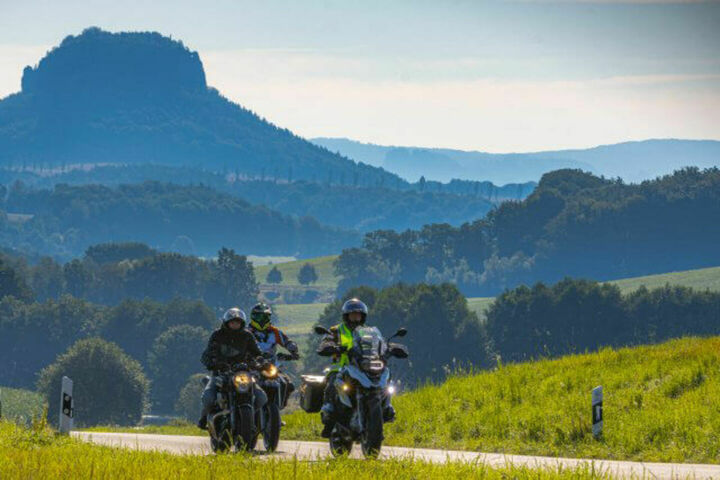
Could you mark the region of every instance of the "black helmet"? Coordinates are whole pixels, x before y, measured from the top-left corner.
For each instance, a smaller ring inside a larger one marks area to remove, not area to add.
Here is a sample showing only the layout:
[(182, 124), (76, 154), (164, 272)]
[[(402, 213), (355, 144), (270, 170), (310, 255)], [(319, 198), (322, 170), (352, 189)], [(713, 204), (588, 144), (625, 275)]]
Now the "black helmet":
[(244, 328), (246, 324), (246, 316), (243, 310), (236, 307), (234, 307), (227, 310), (223, 316), (222, 323), (223, 321), (223, 327), (227, 327), (228, 323), (233, 320), (239, 320), (242, 324), (242, 328)]
[[(364, 325), (366, 318), (368, 314), (368, 309), (365, 303), (360, 300), (356, 298), (351, 298), (344, 303), (342, 307), (342, 315), (343, 321), (349, 328), (353, 329), (360, 325)], [(361, 321), (358, 323), (351, 323), (349, 320), (349, 314), (353, 312), (360, 312), (362, 315)]]
[(250, 325), (255, 329), (263, 331), (270, 325), (271, 321), (272, 311), (269, 305), (261, 302), (255, 305), (251, 311), (251, 320)]

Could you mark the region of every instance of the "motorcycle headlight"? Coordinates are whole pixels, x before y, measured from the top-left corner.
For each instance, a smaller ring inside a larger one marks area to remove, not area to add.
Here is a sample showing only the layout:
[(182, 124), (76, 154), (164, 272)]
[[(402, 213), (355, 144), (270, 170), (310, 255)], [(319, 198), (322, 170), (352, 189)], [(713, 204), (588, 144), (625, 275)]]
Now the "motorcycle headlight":
[(278, 370), (276, 366), (272, 364), (270, 364), (266, 369), (262, 370), (262, 374), (267, 378), (271, 378), (269, 379), (276, 378), (278, 375)]
[(351, 389), (352, 388), (350, 384), (346, 382), (344, 382), (341, 387), (341, 390), (345, 393), (349, 392)]
[(389, 385), (386, 390), (388, 395), (393, 395), (396, 393), (396, 389), (394, 385)]
[(250, 384), (252, 380), (252, 378), (247, 374), (245, 373), (241, 373), (234, 376), (234, 383), (236, 387), (246, 386)]

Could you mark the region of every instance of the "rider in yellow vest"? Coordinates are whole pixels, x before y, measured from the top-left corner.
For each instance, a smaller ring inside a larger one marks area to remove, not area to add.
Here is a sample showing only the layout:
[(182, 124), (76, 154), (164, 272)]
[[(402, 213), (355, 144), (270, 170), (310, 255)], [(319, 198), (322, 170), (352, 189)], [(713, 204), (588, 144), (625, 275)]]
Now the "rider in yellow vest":
[(342, 323), (330, 328), (332, 335), (324, 338), (317, 351), (320, 356), (332, 356), (332, 364), (324, 393), (324, 404), (321, 411), (321, 416), (324, 426), (321, 436), (326, 438), (330, 436), (335, 422), (334, 420), (335, 402), (337, 395), (334, 385), (335, 378), (340, 368), (348, 363), (347, 351), (353, 347), (353, 332), (355, 328), (365, 324), (368, 308), (363, 302), (356, 298), (352, 298), (344, 303), (342, 307)]

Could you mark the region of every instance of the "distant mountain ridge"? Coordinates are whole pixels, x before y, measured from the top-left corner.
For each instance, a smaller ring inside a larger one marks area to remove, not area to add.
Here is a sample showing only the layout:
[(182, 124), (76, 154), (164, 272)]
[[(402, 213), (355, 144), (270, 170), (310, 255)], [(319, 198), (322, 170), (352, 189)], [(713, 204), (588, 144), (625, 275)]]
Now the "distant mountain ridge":
[(21, 167), (25, 165), (51, 166), (105, 163), (135, 164), (148, 163), (193, 167), (251, 175), (310, 180), (342, 177), (362, 185), (403, 182), (395, 175), (378, 168), (357, 163), (330, 152), (266, 121), (254, 113), (226, 99), (216, 90), (207, 86), (200, 56), (181, 43), (156, 33), (112, 33), (91, 27), (77, 36), (69, 36), (43, 58), (36, 67), (26, 67), (23, 72), (22, 91), (0, 100), (0, 166)]
[(474, 151), (433, 148), (383, 146), (363, 143), (343, 138), (313, 138), (312, 142), (353, 159), (387, 169), (410, 181), (416, 181), (422, 174), (427, 179), (446, 181), (456, 178), (468, 180), (487, 180), (497, 184), (536, 181), (545, 173), (558, 169), (569, 168), (580, 169), (608, 177), (619, 177), (629, 182), (637, 182), (654, 178), (687, 166), (706, 168), (720, 165), (720, 141), (707, 140), (656, 139), (599, 146), (594, 148), (540, 152), (496, 154)]

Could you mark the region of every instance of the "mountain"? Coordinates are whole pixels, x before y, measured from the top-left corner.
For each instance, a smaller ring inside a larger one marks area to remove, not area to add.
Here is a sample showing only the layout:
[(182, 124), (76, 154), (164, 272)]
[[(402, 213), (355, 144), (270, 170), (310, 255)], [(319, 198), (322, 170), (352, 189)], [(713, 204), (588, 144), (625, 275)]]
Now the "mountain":
[(264, 120), (256, 114), (227, 100), (216, 90), (207, 86), (203, 65), (197, 52), (191, 51), (181, 43), (155, 33), (111, 33), (91, 27), (77, 36), (68, 36), (34, 67), (25, 67), (22, 79), (22, 91), (0, 100), (0, 166), (60, 166), (68, 164), (133, 164), (146, 163), (193, 166), (215, 171), (230, 171), (242, 176), (268, 176), (285, 179), (321, 179), (346, 177), (361, 185), (399, 182), (398, 177), (379, 168), (357, 163), (332, 153)]
[(720, 165), (720, 141), (664, 139), (628, 142), (585, 149), (522, 153), (494, 154), (484, 152), (431, 148), (380, 146), (341, 138), (313, 138), (312, 142), (347, 157), (389, 170), (410, 181), (416, 181), (422, 174), (427, 179), (446, 181), (456, 178), (471, 180), (485, 180), (498, 183), (537, 181), (543, 174), (553, 170), (568, 168), (580, 169), (608, 177), (619, 177), (629, 182), (638, 182), (671, 173), (675, 170), (688, 166), (707, 168)]

